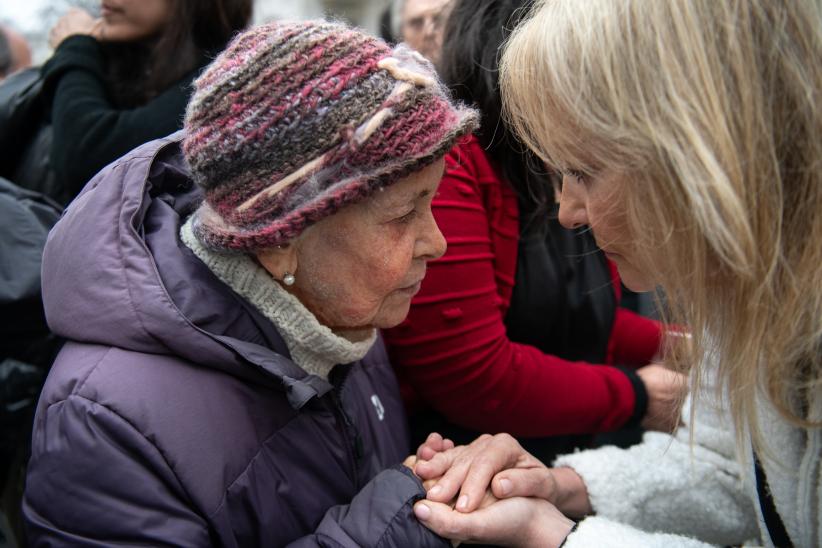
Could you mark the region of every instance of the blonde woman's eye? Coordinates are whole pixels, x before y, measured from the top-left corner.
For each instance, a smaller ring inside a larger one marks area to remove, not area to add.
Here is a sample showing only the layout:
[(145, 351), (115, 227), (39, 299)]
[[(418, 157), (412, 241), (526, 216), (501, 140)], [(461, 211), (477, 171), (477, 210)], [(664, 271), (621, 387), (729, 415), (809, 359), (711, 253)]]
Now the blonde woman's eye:
[(579, 170), (569, 169), (565, 173), (570, 176), (574, 178), (579, 182), (585, 183), (584, 182), (588, 181), (589, 177), (587, 174)]

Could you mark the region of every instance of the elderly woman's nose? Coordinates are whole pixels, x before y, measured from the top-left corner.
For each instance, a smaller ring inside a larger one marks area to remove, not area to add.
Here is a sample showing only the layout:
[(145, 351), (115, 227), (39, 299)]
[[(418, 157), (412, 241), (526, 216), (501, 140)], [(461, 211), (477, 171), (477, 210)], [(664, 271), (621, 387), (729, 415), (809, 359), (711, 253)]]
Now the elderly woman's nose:
[(577, 228), (588, 224), (587, 211), (585, 201), (581, 191), (575, 187), (579, 185), (565, 181), (560, 194), (558, 218), (559, 222), (566, 228)]
[(421, 236), (418, 240), (418, 244), (416, 252), (417, 258), (423, 258), (427, 260), (432, 260), (441, 257), (445, 252), (447, 248), (447, 244), (445, 239), (434, 219), (433, 215), (429, 215)]

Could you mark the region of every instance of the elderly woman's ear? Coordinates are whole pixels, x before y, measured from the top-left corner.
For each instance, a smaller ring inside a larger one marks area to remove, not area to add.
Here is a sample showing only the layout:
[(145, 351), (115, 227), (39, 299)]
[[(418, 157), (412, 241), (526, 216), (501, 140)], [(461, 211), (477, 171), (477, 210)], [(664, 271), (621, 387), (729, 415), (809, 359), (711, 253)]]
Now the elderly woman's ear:
[(263, 249), (256, 252), (256, 257), (261, 266), (271, 274), (273, 278), (281, 282), (287, 286), (293, 285), (298, 265), (296, 246), (291, 243)]

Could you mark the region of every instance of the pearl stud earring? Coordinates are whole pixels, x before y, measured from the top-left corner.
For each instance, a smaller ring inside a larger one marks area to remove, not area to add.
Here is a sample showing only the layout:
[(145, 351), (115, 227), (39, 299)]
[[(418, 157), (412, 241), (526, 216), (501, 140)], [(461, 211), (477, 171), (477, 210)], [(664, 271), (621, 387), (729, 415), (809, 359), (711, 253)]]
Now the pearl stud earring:
[(295, 282), (295, 276), (289, 272), (285, 272), (282, 280), (285, 286), (292, 286)]

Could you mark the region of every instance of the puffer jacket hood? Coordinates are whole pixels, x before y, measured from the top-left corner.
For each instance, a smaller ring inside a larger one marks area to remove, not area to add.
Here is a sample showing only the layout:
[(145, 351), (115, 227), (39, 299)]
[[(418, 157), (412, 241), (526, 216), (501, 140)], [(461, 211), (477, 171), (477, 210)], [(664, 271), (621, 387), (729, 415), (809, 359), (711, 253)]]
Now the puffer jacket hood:
[(23, 508), (28, 541), (31, 546), (312, 546), (448, 546), (445, 541), (420, 524), (413, 515), (413, 503), (426, 494), (419, 480), (400, 462), (410, 453), (407, 425), (395, 377), (380, 339), (362, 361), (336, 365), (327, 380), (307, 373), (294, 363), (274, 325), (221, 281), (179, 240), (180, 225), (202, 198), (192, 185), (180, 149), (180, 133), (142, 146), (100, 172), (69, 207), (48, 238), (43, 263), (43, 292), (49, 326), (68, 340), (49, 373), (36, 413)]
[[(316, 377), (308, 375), (289, 360), (287, 348), (268, 320), (224, 285), (187, 249), (167, 249), (179, 245), (175, 237), (180, 221), (191, 213), (202, 199), (201, 191), (192, 183), (178, 145), (182, 131), (136, 149), (125, 161), (116, 162), (96, 176), (66, 211), (62, 219), (50, 233), (43, 260), (43, 299), (49, 326), (56, 333), (70, 340), (111, 346), (139, 352), (173, 355), (259, 383), (279, 379), (298, 405), (329, 390), (331, 385)], [(248, 365), (253, 364), (265, 371), (256, 371)], [(279, 353), (270, 352), (267, 346), (273, 346)], [(161, 262), (155, 259), (155, 252), (163, 258)]]

